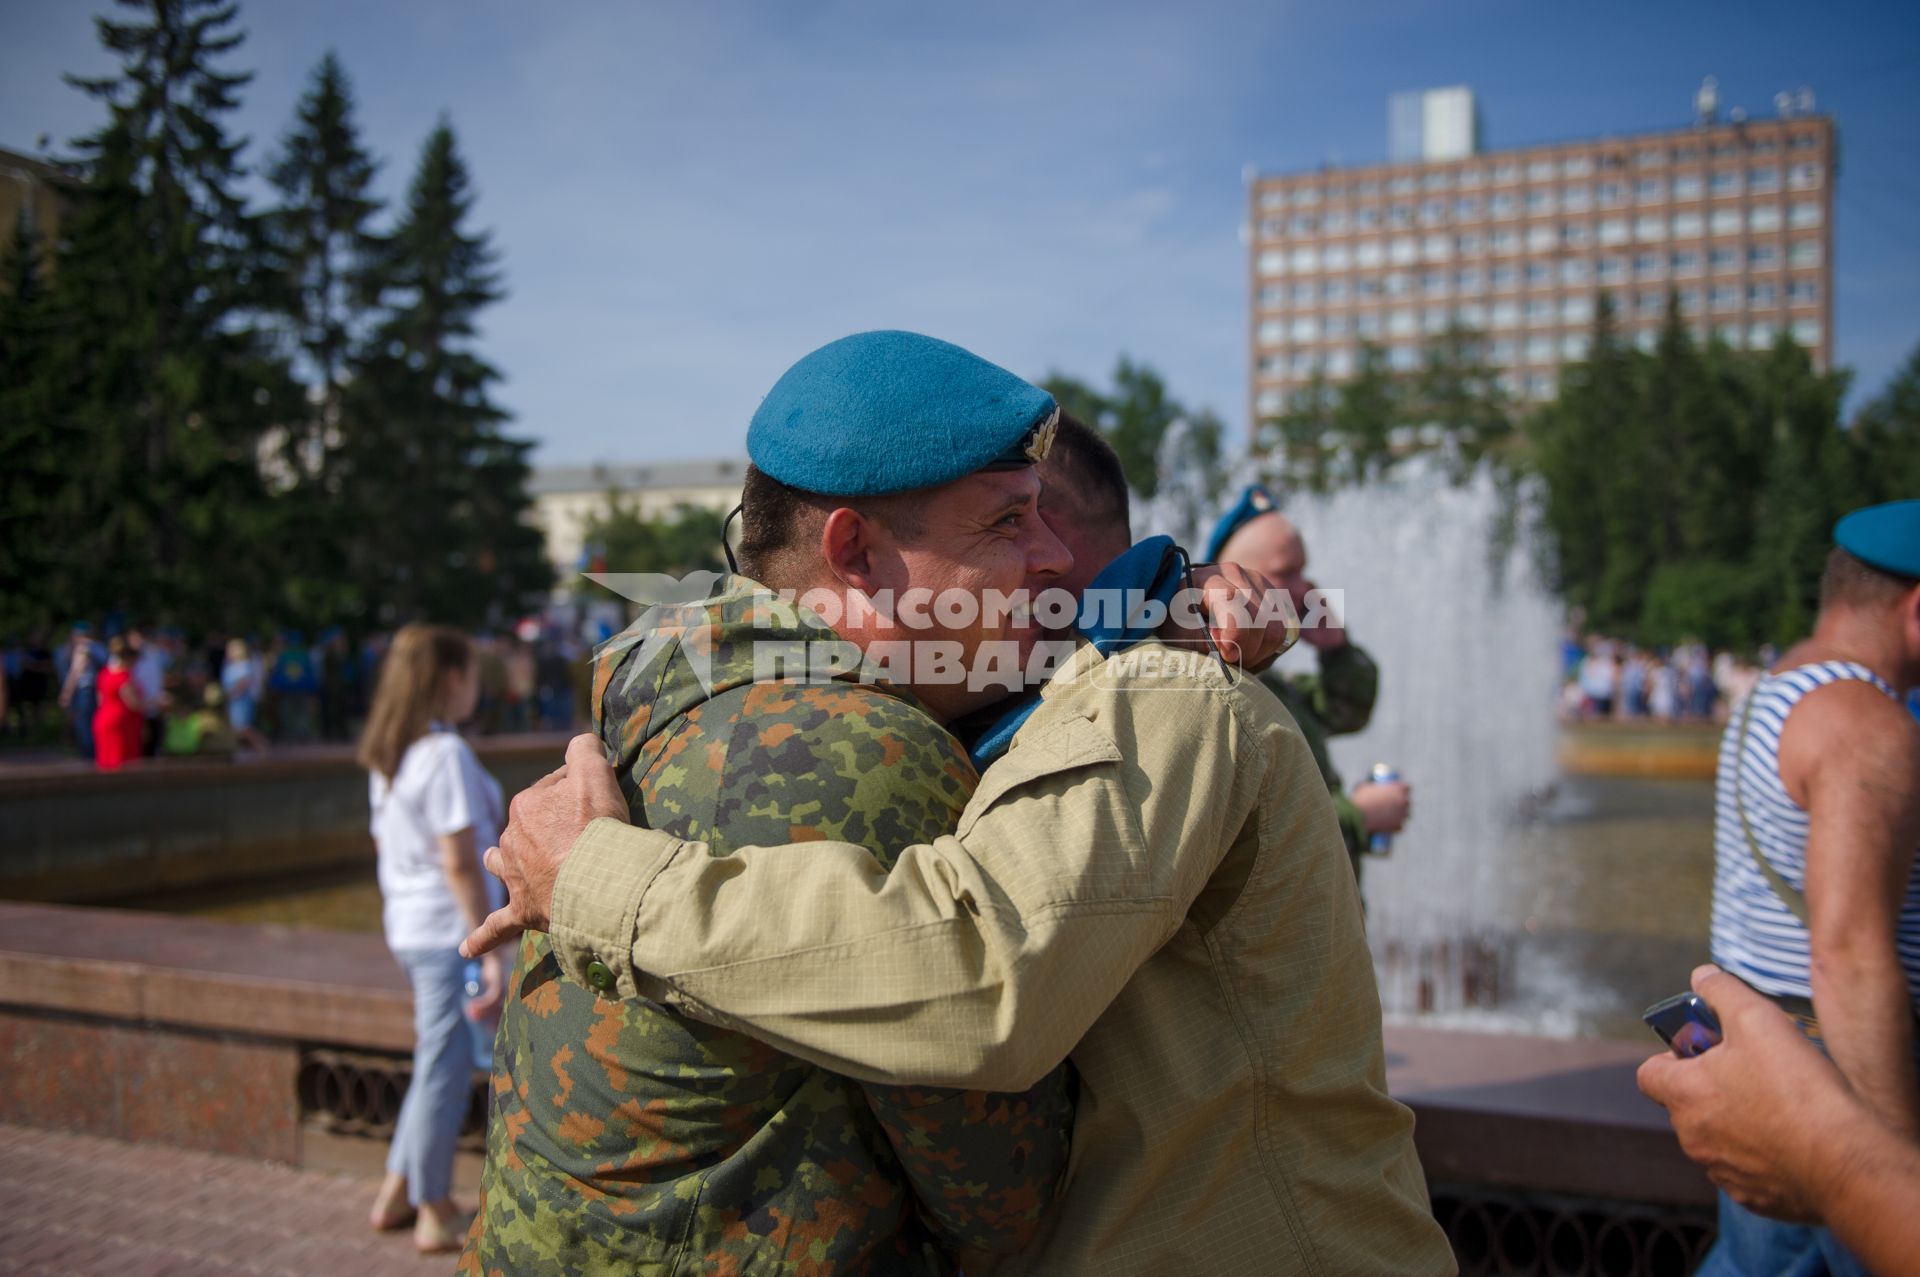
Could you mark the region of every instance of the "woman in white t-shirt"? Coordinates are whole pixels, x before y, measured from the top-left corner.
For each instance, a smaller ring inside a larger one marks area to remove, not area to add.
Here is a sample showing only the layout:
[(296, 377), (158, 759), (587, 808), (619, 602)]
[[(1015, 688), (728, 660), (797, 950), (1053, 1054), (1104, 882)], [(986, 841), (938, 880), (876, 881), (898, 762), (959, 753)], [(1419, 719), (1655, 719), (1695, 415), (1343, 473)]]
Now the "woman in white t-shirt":
[(472, 643), (465, 635), (443, 627), (410, 624), (397, 633), (383, 663), (358, 758), (370, 771), (371, 829), (377, 849), (386, 941), (412, 985), (416, 1039), (412, 1079), (398, 1117), (383, 1184), (370, 1214), (375, 1229), (414, 1226), (414, 1243), (422, 1252), (459, 1249), (468, 1220), (451, 1198), (452, 1153), (469, 1102), (474, 1055), (470, 1024), (494, 1023), (504, 994), (504, 975), (498, 951), (483, 960), (481, 994), (468, 1001), (465, 964), (456, 946), (505, 897), (501, 885), (481, 867), (482, 851), (497, 841), (503, 818), (502, 792), (452, 726), (471, 716), (479, 693)]

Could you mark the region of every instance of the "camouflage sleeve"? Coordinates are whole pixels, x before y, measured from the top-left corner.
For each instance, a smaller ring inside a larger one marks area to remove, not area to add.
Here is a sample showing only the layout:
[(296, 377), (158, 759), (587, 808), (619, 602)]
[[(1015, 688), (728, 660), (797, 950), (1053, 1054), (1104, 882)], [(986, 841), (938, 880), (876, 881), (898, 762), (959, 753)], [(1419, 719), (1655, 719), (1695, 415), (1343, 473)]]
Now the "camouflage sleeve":
[[(1007, 1253), (1024, 1247), (1065, 1182), (1076, 1084), (1071, 1063), (1062, 1063), (1028, 1090), (1016, 1093), (862, 1084), (870, 1106), (907, 1173), (922, 1220), (943, 1243), (959, 1251)], [(841, 759), (841, 765), (866, 763), (855, 809), (866, 814), (869, 849), (890, 872), (899, 847), (950, 833), (972, 788), (972, 769), (957, 744), (940, 732), (937, 743), (894, 700), (880, 700), (864, 716), (842, 715), (812, 726), (806, 746), (817, 756)], [(844, 755), (845, 748), (863, 749), (874, 735), (906, 740), (871, 759)]]
[[(978, 779), (959, 743), (920, 712), (890, 694), (835, 686), (799, 689), (760, 687), (749, 693), (731, 743), (717, 810), (735, 837), (843, 838), (864, 844), (883, 868), (891, 872), (898, 849), (952, 832)], [(1004, 1252), (1024, 1246), (1064, 1180), (1074, 1107), (1068, 1064), (1019, 1094), (863, 1085), (867, 1100), (906, 1172), (922, 1220), (942, 1242), (956, 1250)], [(801, 804), (782, 796), (803, 785), (810, 800)], [(780, 820), (766, 820), (755, 813), (779, 812)]]
[(1364, 649), (1350, 641), (1337, 648), (1319, 654), (1319, 674), (1295, 676), (1295, 686), (1322, 721), (1329, 736), (1355, 733), (1366, 727), (1377, 697), (1379, 677), (1378, 667)]
[(923, 1221), (948, 1245), (960, 1251), (1013, 1252), (1025, 1247), (1064, 1181), (1072, 1122), (1074, 1077), (1071, 1063), (1063, 1063), (1028, 1091), (1020, 1094), (867, 1086), (868, 1101), (912, 1182)]

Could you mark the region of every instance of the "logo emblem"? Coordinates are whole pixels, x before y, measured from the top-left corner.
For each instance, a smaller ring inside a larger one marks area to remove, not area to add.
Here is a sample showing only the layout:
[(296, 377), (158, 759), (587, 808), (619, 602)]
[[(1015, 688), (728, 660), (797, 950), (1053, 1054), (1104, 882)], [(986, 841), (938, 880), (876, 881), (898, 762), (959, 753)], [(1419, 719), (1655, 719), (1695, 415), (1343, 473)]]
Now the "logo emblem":
[(1034, 427), (1027, 438), (1024, 448), (1025, 455), (1036, 464), (1044, 460), (1050, 450), (1057, 431), (1060, 414), (1060, 410), (1056, 407), (1047, 419)]

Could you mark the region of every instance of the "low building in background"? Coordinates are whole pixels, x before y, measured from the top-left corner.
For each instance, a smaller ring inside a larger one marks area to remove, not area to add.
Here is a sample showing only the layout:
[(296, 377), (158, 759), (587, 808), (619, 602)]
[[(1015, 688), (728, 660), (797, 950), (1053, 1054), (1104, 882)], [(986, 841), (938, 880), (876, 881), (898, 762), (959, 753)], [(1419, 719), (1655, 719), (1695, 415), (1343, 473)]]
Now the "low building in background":
[(744, 457), (709, 460), (664, 462), (648, 464), (606, 464), (535, 469), (528, 486), (534, 502), (533, 518), (545, 535), (548, 555), (563, 586), (584, 567), (582, 560), (586, 531), (593, 517), (607, 513), (609, 492), (616, 493), (643, 518), (670, 517), (681, 507), (690, 506), (725, 514), (739, 502), (747, 462)]
[(1480, 152), (1478, 108), (1465, 88), (1395, 95), (1389, 109), (1390, 163), (1250, 178), (1251, 421), (1272, 420), (1318, 375), (1336, 383), (1353, 374), (1363, 342), (1380, 346), (1393, 370), (1411, 372), (1421, 365), (1423, 343), (1455, 326), (1484, 334), (1481, 354), (1515, 398), (1551, 399), (1561, 364), (1585, 358), (1599, 292), (1611, 294), (1625, 339), (1651, 350), (1672, 290), (1697, 336), (1717, 335), (1736, 349), (1765, 349), (1789, 335), (1824, 369), (1832, 359), (1832, 214), (1836, 152), (1833, 120), (1812, 112), (1812, 94), (1782, 95), (1775, 118), (1720, 120), (1709, 81), (1691, 127)]
[(76, 179), (51, 163), (12, 150), (0, 149), (0, 254), (11, 244), (17, 226), (23, 221), (30, 232), (41, 239), (43, 250), (58, 236), (60, 225), (67, 212)]

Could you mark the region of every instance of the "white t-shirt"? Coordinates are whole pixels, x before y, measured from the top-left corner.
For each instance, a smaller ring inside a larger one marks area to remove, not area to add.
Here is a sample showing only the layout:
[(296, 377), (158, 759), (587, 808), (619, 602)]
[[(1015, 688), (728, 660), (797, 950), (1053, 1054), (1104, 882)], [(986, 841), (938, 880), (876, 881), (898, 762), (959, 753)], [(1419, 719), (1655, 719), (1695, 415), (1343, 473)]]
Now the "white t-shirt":
[[(470, 928), (452, 892), (442, 862), (438, 837), (473, 828), (476, 859), (498, 840), (503, 818), (502, 790), (458, 734), (437, 724), (405, 752), (391, 787), (380, 773), (370, 774), (371, 831), (377, 848), (385, 934), (390, 949), (447, 949), (457, 947)], [(505, 904), (504, 885), (482, 869), (492, 909)]]

